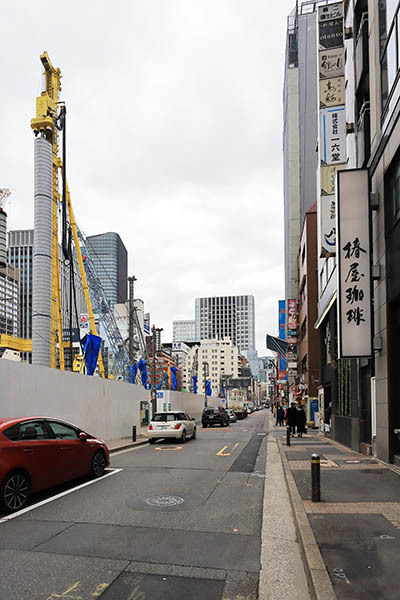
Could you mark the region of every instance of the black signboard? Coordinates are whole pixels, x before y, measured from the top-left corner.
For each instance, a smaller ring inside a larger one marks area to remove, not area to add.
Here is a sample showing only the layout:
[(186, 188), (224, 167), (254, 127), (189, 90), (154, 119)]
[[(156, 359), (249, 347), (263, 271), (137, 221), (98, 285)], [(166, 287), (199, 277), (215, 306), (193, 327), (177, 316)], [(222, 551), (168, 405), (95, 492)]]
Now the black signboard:
[(328, 49), (343, 46), (343, 18), (338, 18), (332, 20), (320, 22), (319, 25), (319, 44), (320, 50)]

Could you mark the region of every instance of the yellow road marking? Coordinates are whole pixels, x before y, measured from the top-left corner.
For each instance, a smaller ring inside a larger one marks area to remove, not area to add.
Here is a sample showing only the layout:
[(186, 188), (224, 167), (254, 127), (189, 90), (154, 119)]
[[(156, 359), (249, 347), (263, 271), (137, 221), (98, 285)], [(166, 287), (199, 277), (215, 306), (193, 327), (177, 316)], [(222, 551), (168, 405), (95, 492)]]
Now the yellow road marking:
[(73, 600), (83, 600), (81, 596), (72, 595), (69, 593), (75, 590), (76, 592), (80, 585), (80, 581), (79, 581), (74, 584), (71, 587), (61, 594), (53, 593), (48, 597), (48, 600), (52, 600), (64, 598), (64, 599)]
[(233, 447), (233, 449), (236, 449), (237, 448), (239, 444), (237, 442)]
[(181, 450), (182, 448), (182, 446), (173, 446), (171, 447), (157, 447), (154, 449), (159, 450)]
[(216, 453), (219, 456), (228, 456), (231, 454), (229, 453), (225, 453), (224, 450), (226, 450), (229, 446), (230, 445), (225, 445), (227, 446), (224, 446), (221, 450)]

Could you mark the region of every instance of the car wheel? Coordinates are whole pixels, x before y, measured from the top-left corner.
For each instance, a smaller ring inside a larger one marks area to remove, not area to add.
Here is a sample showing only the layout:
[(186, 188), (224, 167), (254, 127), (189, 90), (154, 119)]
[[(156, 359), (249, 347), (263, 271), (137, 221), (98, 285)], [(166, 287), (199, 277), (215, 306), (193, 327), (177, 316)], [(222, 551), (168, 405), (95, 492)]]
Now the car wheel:
[(101, 450), (97, 450), (94, 455), (93, 457), (91, 469), (91, 475), (94, 477), (99, 477), (103, 476), (105, 471), (106, 465), (106, 459), (103, 451)]
[(196, 439), (197, 433), (196, 427), (195, 426), (192, 434), (191, 439)]
[(155, 444), (156, 439), (154, 438), (150, 438), (148, 439), (149, 443), (150, 444)]
[(0, 490), (0, 507), (7, 512), (13, 512), (23, 508), (27, 502), (30, 492), (30, 481), (28, 475), (20, 471), (16, 471), (6, 476)]
[(186, 441), (186, 430), (184, 429), (182, 433), (181, 440), (182, 443), (185, 443)]

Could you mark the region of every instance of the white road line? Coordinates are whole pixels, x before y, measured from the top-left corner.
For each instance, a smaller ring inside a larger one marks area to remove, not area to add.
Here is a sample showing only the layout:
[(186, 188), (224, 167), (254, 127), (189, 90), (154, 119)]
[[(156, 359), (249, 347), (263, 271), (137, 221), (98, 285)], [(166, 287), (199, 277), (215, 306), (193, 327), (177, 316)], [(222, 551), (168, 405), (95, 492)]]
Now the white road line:
[(109, 477), (118, 473), (124, 469), (106, 469), (106, 471), (110, 471), (105, 475), (101, 477), (79, 485), (66, 491), (60, 493), (45, 500), (39, 502), (33, 505), (11, 514), (4, 517), (0, 519), (0, 524), (8, 521), (24, 514), (53, 501), (76, 491), (80, 489), (102, 480), (103, 479)]

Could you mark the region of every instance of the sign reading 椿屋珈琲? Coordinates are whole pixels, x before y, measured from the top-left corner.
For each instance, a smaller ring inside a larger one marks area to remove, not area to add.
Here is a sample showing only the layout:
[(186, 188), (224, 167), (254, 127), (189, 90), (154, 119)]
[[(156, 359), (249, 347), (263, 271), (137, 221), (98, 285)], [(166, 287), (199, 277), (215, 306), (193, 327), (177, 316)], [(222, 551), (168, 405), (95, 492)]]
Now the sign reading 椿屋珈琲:
[(369, 185), (367, 169), (342, 170), (338, 174), (337, 205), (337, 248), (338, 270), (338, 322), (339, 344), (339, 358), (358, 358), (371, 356), (372, 348), (371, 303), (370, 246), (369, 203)]

